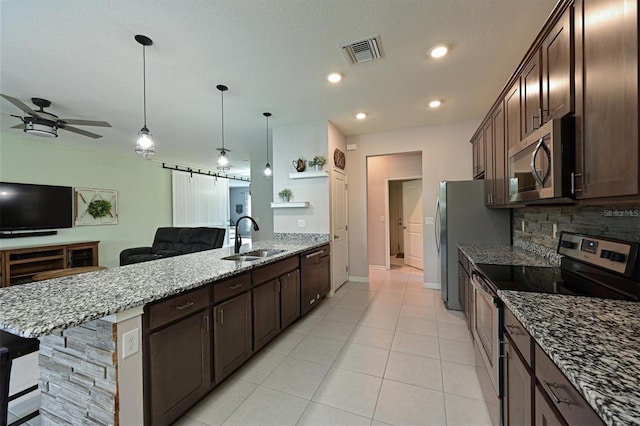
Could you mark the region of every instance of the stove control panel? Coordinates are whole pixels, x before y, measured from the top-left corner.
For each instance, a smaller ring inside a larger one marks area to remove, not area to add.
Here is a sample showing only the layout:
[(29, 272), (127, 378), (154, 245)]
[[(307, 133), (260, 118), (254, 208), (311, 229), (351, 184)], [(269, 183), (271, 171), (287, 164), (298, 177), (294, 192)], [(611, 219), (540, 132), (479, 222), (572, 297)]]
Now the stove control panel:
[(638, 260), (638, 244), (630, 242), (614, 240), (571, 233), (566, 232), (562, 232), (558, 246), (558, 253), (581, 262), (593, 265), (631, 277), (634, 273)]

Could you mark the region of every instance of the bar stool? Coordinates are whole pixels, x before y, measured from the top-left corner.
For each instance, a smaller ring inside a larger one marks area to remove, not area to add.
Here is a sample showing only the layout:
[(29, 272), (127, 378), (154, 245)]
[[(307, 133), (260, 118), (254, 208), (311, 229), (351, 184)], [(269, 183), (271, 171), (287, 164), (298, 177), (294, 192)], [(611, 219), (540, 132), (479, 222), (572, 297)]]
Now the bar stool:
[(8, 406), (9, 402), (35, 391), (39, 388), (36, 384), (22, 391), (9, 396), (9, 389), (11, 370), (13, 360), (23, 356), (37, 351), (39, 347), (39, 343), (38, 339), (32, 338), (24, 338), (0, 330), (0, 426), (18, 426), (40, 415), (38, 409), (8, 424)]

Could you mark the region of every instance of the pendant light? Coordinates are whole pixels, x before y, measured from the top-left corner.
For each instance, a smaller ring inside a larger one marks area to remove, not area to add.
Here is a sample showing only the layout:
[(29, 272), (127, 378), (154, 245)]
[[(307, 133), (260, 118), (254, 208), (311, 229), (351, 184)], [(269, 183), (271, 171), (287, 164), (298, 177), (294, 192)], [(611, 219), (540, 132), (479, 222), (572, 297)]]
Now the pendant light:
[(221, 98), (222, 102), (221, 107), (221, 125), (222, 147), (215, 149), (220, 151), (217, 160), (217, 169), (221, 172), (225, 173), (230, 170), (229, 159), (227, 154), (231, 150), (225, 149), (224, 142), (224, 92), (228, 90), (228, 87), (224, 85), (217, 85), (216, 87), (221, 93)]
[(152, 157), (156, 152), (152, 134), (147, 127), (146, 118), (146, 66), (145, 47), (153, 44), (151, 39), (143, 35), (136, 35), (135, 40), (142, 45), (143, 49), (143, 102), (144, 124), (140, 131), (138, 132), (135, 150), (136, 153), (146, 158)]
[(266, 118), (266, 158), (267, 160), (264, 171), (264, 176), (269, 179), (272, 175), (272, 168), (269, 162), (269, 129), (268, 122), (269, 118), (272, 114), (268, 112), (264, 112), (263, 114)]

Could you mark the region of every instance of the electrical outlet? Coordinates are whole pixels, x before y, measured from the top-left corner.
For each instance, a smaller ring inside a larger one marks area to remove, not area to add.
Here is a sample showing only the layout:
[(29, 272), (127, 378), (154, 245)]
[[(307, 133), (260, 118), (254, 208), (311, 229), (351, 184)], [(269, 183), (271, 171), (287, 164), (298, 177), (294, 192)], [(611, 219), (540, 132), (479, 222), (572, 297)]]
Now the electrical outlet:
[(122, 359), (126, 358), (138, 352), (139, 350), (139, 330), (140, 329), (136, 328), (132, 330), (123, 334), (123, 342)]
[(300, 228), (304, 228), (306, 227), (306, 223), (304, 219), (299, 219), (298, 222), (298, 227)]
[(525, 232), (525, 222), (523, 219), (521, 222), (521, 226), (522, 232)]
[(558, 232), (557, 224), (554, 223), (553, 225), (553, 229), (552, 234), (553, 232), (553, 238), (556, 239), (557, 237), (557, 230)]

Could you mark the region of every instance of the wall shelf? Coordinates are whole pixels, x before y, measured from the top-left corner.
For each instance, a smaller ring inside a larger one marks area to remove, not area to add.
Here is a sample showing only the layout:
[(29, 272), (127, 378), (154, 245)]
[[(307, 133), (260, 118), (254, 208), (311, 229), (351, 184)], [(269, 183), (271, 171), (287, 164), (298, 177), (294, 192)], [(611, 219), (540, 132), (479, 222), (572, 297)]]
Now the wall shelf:
[(292, 179), (319, 178), (324, 177), (328, 177), (328, 171), (326, 170), (321, 170), (319, 171), (315, 171), (299, 172), (289, 173), (289, 178)]
[(271, 208), (307, 208), (309, 207), (309, 203), (308, 201), (304, 201), (302, 202), (271, 202)]

